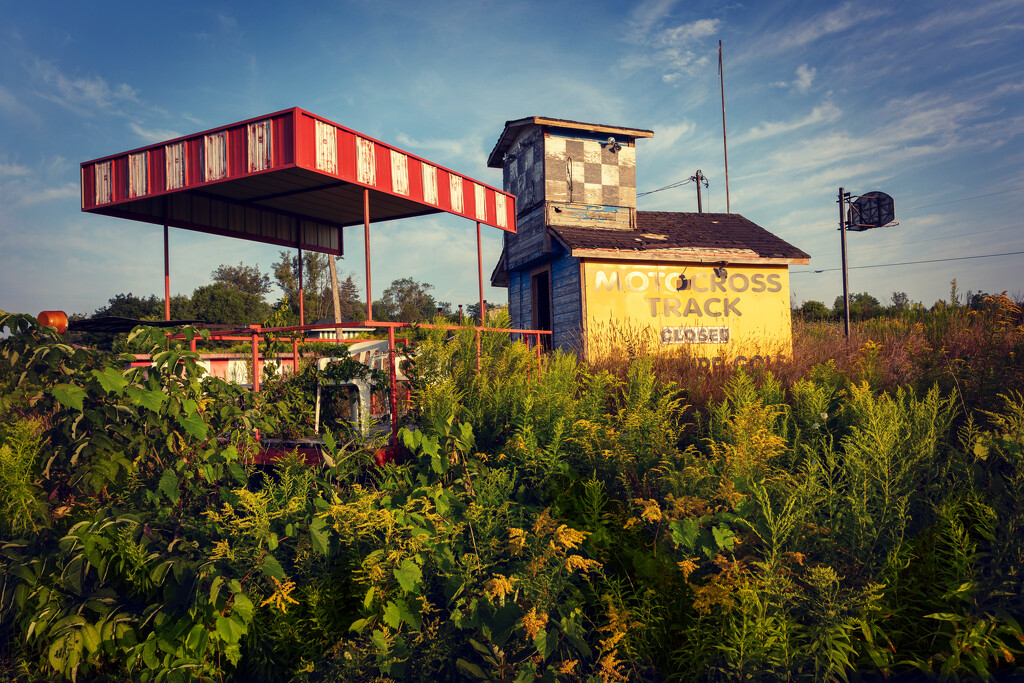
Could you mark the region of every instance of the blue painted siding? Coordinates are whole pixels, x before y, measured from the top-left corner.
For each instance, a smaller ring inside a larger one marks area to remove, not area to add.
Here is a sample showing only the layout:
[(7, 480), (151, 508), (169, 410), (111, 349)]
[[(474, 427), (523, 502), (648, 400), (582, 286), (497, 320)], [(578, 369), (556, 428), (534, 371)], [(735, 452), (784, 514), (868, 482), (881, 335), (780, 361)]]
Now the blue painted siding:
[(553, 326), (553, 345), (567, 351), (578, 352), (582, 351), (582, 303), (580, 273), (580, 259), (564, 255), (551, 263), (552, 308)]

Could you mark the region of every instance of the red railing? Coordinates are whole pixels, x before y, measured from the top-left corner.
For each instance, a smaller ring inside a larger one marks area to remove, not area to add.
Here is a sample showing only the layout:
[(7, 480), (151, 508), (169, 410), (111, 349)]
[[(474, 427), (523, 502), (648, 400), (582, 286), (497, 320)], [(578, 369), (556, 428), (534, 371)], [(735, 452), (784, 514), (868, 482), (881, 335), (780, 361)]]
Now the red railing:
[[(390, 390), (389, 407), (391, 414), (391, 446), (397, 446), (397, 402), (396, 329), (416, 327), (430, 329), (459, 330), (468, 329), (459, 325), (425, 324), (396, 322), (362, 321), (363, 322), (317, 324), (281, 327), (264, 327), (260, 325), (251, 325), (246, 328), (240, 327), (210, 326), (210, 339), (222, 341), (249, 341), (252, 349), (253, 391), (260, 391), (261, 360), (259, 350), (259, 341), (266, 335), (273, 335), (274, 342), (283, 341), (278, 335), (289, 335), (283, 338), (292, 340), (293, 367), (296, 372), (299, 366), (298, 338), (293, 334), (324, 330), (342, 330), (346, 328), (370, 328), (387, 330), (389, 383)], [(479, 326), (474, 328), (477, 350), (477, 369), (480, 370), (481, 337), (482, 333), (505, 333), (519, 337), (539, 358), (543, 348), (541, 335), (551, 335), (551, 331), (509, 328), (494, 328)], [(347, 344), (378, 340), (354, 339), (319, 339), (312, 340)], [(197, 350), (197, 340), (194, 336), (190, 343), (192, 352)], [(183, 334), (175, 334), (172, 339), (185, 339)]]

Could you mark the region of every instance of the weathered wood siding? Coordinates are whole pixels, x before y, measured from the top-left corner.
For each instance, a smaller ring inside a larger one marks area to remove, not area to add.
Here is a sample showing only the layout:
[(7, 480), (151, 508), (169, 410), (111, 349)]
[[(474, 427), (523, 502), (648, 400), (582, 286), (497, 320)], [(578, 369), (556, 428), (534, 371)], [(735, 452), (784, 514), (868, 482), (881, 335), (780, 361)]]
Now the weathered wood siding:
[(553, 346), (567, 351), (578, 352), (582, 349), (582, 332), (583, 328), (581, 283), (580, 278), (580, 259), (565, 255), (551, 263), (552, 310), (553, 322)]
[(532, 328), (532, 313), (529, 280), (529, 275), (520, 271), (510, 271), (509, 276), (509, 311), (512, 328), (527, 329)]
[(520, 217), (544, 201), (544, 139), (542, 131), (539, 127), (534, 127), (523, 134), (509, 149), (503, 169), (503, 184), (505, 191), (516, 195), (517, 212)]
[(544, 208), (542, 204), (536, 207), (527, 215), (520, 217), (517, 222), (517, 234), (508, 233), (504, 235), (507, 268), (511, 271), (527, 266), (550, 252), (550, 238), (547, 232), (544, 220)]

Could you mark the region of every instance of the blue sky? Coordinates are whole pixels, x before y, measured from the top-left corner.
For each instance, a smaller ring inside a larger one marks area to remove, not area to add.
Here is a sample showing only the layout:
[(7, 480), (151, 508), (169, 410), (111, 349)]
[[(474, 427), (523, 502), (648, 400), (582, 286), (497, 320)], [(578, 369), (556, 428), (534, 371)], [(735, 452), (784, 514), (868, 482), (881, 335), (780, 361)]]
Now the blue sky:
[[(0, 309), (34, 314), (45, 308), (90, 313), (117, 293), (162, 294), (162, 230), (157, 226), (80, 213), (78, 176), (80, 162), (295, 105), (499, 187), (500, 171), (486, 168), (486, 158), (507, 120), (536, 115), (651, 129), (656, 137), (638, 142), (637, 180), (640, 193), (688, 178), (699, 168), (711, 181), (704, 210), (726, 210), (716, 45), (724, 41), (731, 208), (813, 255), (811, 265), (792, 268), (793, 299), (831, 302), (841, 291), (836, 195), (840, 185), (855, 193), (881, 189), (895, 198), (899, 226), (849, 235), (851, 291), (868, 291), (885, 303), (896, 290), (928, 305), (947, 296), (954, 276), (962, 290), (1024, 294), (1024, 254), (877, 268), (863, 266), (1024, 251), (1024, 0), (971, 2), (853, 2), (830, 5), (808, 2), (526, 2), (375, 0), (309, 3), (6, 3), (0, 42)], [(376, 228), (371, 239), (375, 298), (392, 279), (407, 276), (433, 284), (437, 298), (465, 304), (476, 299), (475, 224), (452, 217), (428, 217)], [(171, 230), (171, 292), (190, 294), (219, 264), (244, 262), (267, 270), (279, 254), (275, 247)], [(690, 185), (640, 198), (640, 209), (696, 211), (695, 191)], [(362, 230), (346, 229), (344, 271), (362, 281)], [(485, 276), (501, 251), (498, 231), (488, 230), (484, 242)], [(503, 301), (506, 291), (486, 288), (487, 300)]]

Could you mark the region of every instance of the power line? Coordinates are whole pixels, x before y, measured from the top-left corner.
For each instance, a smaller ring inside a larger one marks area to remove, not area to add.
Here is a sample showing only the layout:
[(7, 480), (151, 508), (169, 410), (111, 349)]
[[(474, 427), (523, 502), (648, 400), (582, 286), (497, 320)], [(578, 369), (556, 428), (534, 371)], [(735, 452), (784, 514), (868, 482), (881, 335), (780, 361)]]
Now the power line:
[(967, 197), (941, 202), (929, 204), (901, 210), (905, 212), (909, 212), (923, 208), (927, 208), (976, 199), (989, 197), (1012, 192), (1024, 190), (1024, 187), (1021, 187), (1000, 191)]
[[(848, 267), (848, 270), (900, 266), (943, 262), (985, 258), (1024, 254), (1024, 251), (1016, 251), (1003, 253), (956, 257), (924, 260), (883, 264), (879, 264), (856, 266)], [(811, 273), (816, 274), (833, 271), (841, 270), (841, 268), (829, 268), (820, 270), (791, 271), (791, 274), (804, 274)]]
[[(1006, 227), (958, 234), (911, 241), (884, 245), (885, 248), (913, 245), (933, 241), (937, 241), (998, 232), (1012, 230), (1017, 230), (1024, 228), (1024, 224)], [(849, 249), (847, 253), (855, 253), (869, 251), (878, 251), (878, 247), (861, 247), (856, 249)], [(840, 251), (831, 251), (818, 254), (819, 257), (838, 254)]]
[(680, 181), (649, 191), (636, 194), (637, 198), (649, 195), (658, 192), (683, 186), (693, 181), (692, 177), (688, 179)]
[[(950, 200), (944, 202), (940, 202), (923, 205), (906, 209), (900, 209), (900, 215), (922, 209), (965, 201), (989, 197), (1024, 190), (1024, 186), (1000, 191)], [(835, 223), (831, 222), (826, 224), (820, 224), (816, 226), (810, 226), (813, 228), (824, 228), (835, 227)], [(638, 197), (644, 195), (637, 195)]]

